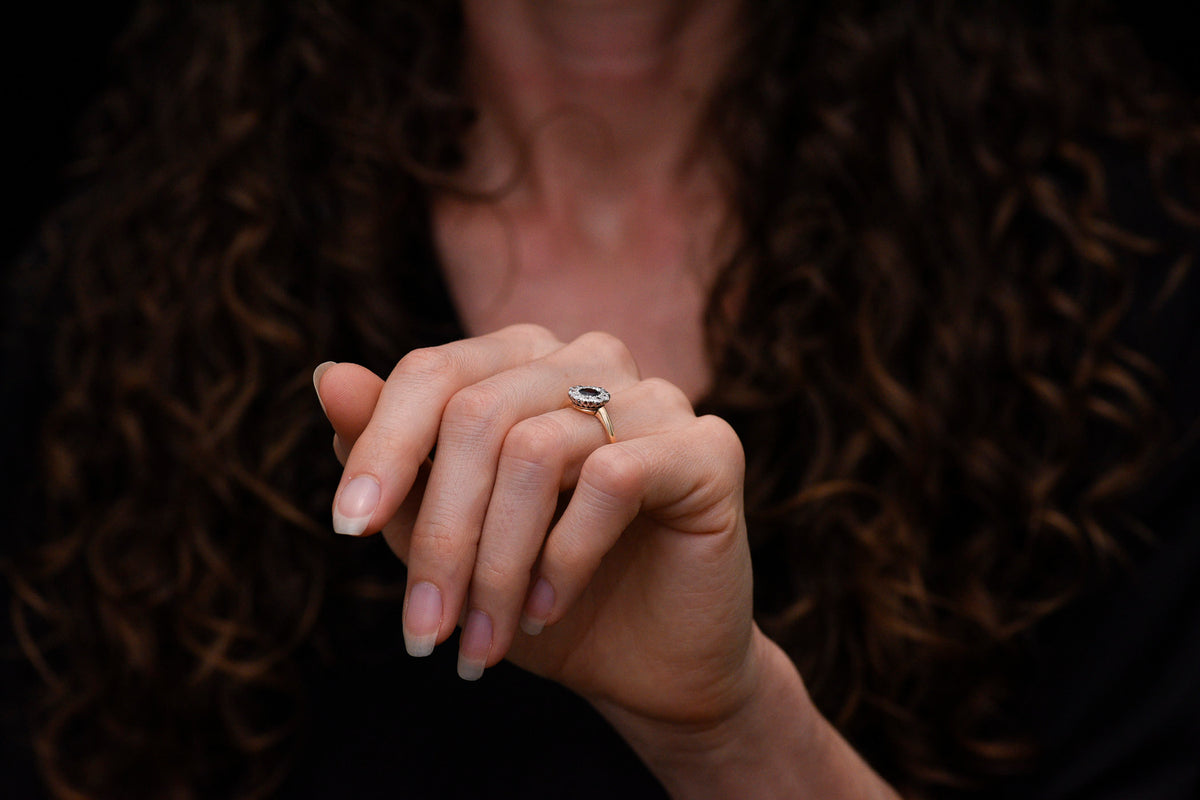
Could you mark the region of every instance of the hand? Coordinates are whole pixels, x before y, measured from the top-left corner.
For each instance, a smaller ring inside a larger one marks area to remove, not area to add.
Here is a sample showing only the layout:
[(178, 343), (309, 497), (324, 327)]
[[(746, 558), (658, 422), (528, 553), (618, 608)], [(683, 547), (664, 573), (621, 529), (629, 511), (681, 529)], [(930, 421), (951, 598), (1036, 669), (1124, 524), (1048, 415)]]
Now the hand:
[[(316, 374), (319, 396), (336, 431), (335, 448), (345, 468), (334, 502), (335, 528), (349, 534), (383, 532), (393, 551), (409, 565), (403, 631), (409, 652), (423, 656), (461, 624), (459, 674), (473, 679), (502, 658), (562, 683), (616, 716), (684, 724), (717, 722), (743, 706), (757, 682), (750, 565), (742, 503), (744, 465), (740, 443), (729, 425), (714, 417), (697, 417), (683, 392), (660, 379), (641, 380), (628, 349), (608, 334), (588, 334), (566, 345), (534, 326), (515, 326), (492, 334), (408, 354), (384, 382), (362, 367), (340, 363)], [(617, 436), (611, 445), (600, 421), (567, 406), (565, 389), (572, 384), (600, 384), (613, 394), (607, 407)]]

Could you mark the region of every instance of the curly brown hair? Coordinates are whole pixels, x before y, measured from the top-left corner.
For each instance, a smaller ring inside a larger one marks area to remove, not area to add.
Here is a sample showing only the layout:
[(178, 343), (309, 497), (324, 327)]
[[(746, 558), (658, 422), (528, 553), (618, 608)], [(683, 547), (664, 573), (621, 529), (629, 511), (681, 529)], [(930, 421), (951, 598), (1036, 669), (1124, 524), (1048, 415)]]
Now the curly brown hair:
[[(1113, 163), (1133, 164), (1166, 221), (1196, 229), (1196, 106), (1147, 62), (1129, 33), (1063, 2), (1034, 20), (1001, 3), (917, 2), (822, 4), (761, 0), (712, 109), (710, 131), (736, 177), (729, 189), (742, 240), (717, 282), (706, 319), (716, 389), (703, 405), (733, 422), (743, 437), (760, 622), (795, 658), (817, 703), (900, 789), (914, 795), (969, 782), (1018, 762), (1024, 741), (1003, 714), (1011, 670), (1026, 631), (1073, 596), (1130, 532), (1120, 505), (1159, 456), (1154, 369), (1117, 337), (1146, 258), (1172, 247), (1137, 234), (1115, 210), (1109, 182)], [(461, 19), (455, 2), (237, 2), (142, 5), (121, 44), (127, 79), (103, 97), (88, 125), (77, 193), (48, 224), (35, 262), (57, 321), (39, 479), (46, 504), (30, 522), (30, 552), (6, 563), (17, 639), (43, 679), (33, 741), (42, 773), (56, 796), (264, 796), (280, 783), (302, 711), (303, 660), (322, 648), (325, 625), (397, 596), (356, 559), (357, 543), (332, 540), (325, 521), (337, 473), (309, 380), (313, 364), (335, 356), (385, 372), (404, 351), (460, 336), (429, 233), (428, 194), (451, 185), (473, 111), (459, 84)]]

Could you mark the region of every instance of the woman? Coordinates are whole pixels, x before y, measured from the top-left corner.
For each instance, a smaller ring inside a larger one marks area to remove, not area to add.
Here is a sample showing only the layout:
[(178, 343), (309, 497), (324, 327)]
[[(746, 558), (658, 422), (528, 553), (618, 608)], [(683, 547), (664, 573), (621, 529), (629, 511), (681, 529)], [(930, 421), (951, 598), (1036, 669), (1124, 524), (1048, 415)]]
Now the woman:
[[(1189, 759), (1149, 759), (1147, 750), (1196, 722), (1191, 684), (1106, 673), (1131, 647), (1187, 667), (1186, 636), (1092, 643), (1090, 635), (1147, 629), (1104, 610), (1166, 559), (1195, 567), (1184, 486), (1197, 452), (1167, 447), (1196, 417), (1194, 344), (1172, 363), (1161, 343), (1194, 336), (1195, 111), (1189, 98), (1159, 82), (1124, 34), (1063, 8), (1041, 21), (945, 3), (825, 8), (781, 2), (468, 2), (369, 6), (211, 4), (178, 16), (147, 5), (127, 36), (132, 81), (103, 104), (86, 165), (94, 174), (47, 234), (33, 282), (57, 280), (52, 405), (42, 435), (42, 506), (24, 506), (27, 547), (12, 560), (16, 642), (43, 686), (30, 741), (42, 779), (59, 796), (507, 794), (738, 796), (938, 795), (966, 787), (1057, 794), (1115, 784), (1104, 768), (1115, 756), (1074, 713), (1112, 690), (1147, 702), (1101, 714), (1120, 765), (1148, 785), (1195, 789)], [(1179, 579), (1169, 596), (1135, 602), (1133, 611), (1196, 620)], [(334, 433), (339, 479), (307, 387), (314, 363), (313, 382)], [(383, 533), (389, 549), (327, 535), (328, 502), (339, 534)], [(461, 678), (480, 679), (478, 690), (444, 682), (447, 652)], [(567, 687), (573, 696), (502, 665), (502, 659)]]

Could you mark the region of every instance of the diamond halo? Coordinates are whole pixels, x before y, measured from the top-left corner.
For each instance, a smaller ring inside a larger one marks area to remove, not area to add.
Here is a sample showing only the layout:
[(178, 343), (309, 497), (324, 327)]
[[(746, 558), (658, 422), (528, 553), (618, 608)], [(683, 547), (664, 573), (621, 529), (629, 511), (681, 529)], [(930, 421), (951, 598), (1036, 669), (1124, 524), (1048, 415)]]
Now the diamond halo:
[(610, 393), (601, 387), (585, 385), (575, 385), (568, 388), (568, 396), (572, 404), (579, 409), (593, 412), (601, 408), (609, 402), (611, 398)]

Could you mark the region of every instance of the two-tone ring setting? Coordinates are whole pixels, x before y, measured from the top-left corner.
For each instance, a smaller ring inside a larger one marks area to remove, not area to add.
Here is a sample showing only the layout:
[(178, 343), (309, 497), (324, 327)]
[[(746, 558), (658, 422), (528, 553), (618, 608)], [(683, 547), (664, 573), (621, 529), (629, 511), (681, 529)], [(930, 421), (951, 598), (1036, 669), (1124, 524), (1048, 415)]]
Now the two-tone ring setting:
[(576, 385), (568, 388), (568, 397), (573, 408), (593, 415), (602, 423), (610, 443), (615, 442), (615, 435), (613, 427), (605, 406), (611, 399), (611, 394), (600, 386)]

